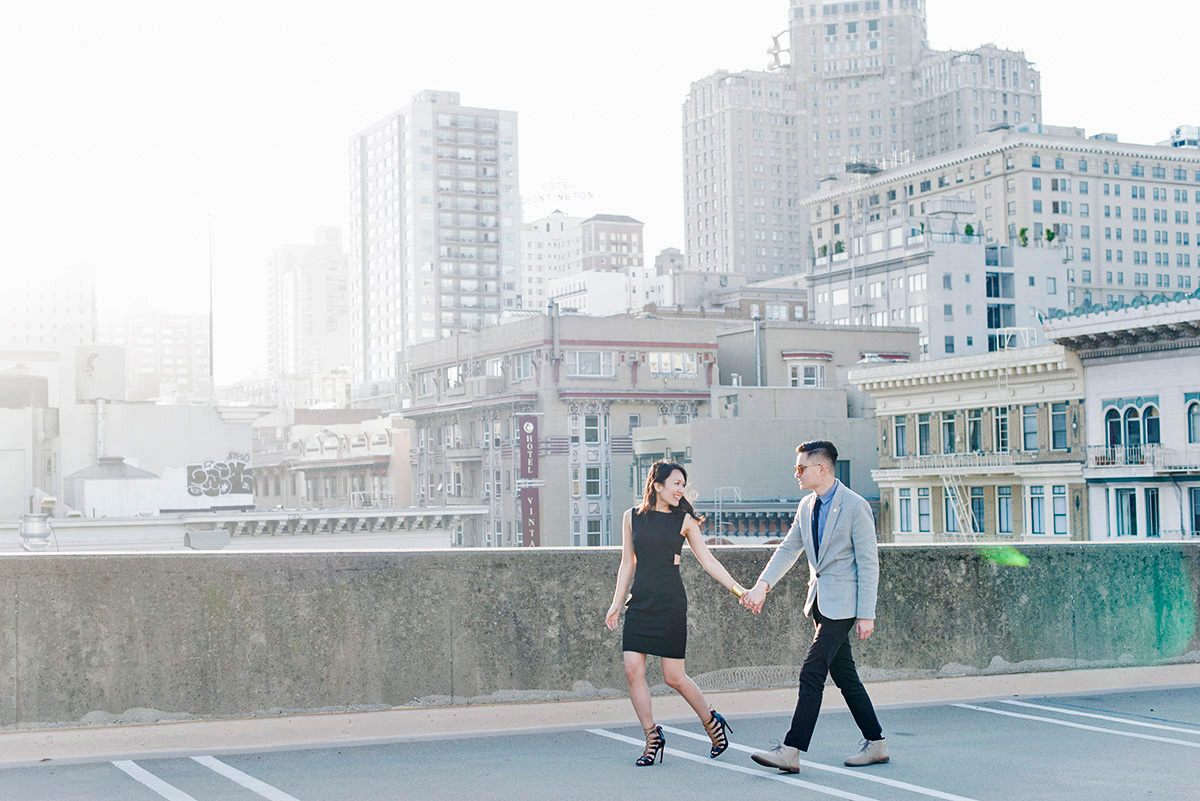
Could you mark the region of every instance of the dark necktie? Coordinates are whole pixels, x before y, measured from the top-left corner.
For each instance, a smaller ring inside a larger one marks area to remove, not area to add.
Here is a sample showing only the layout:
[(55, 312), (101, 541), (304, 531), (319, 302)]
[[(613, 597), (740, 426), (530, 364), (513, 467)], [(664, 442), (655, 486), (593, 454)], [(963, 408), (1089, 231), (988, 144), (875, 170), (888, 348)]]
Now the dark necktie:
[(812, 520), (812, 536), (814, 544), (814, 565), (819, 559), (820, 537), (819, 514), (822, 504), (821, 498), (817, 496), (814, 506)]

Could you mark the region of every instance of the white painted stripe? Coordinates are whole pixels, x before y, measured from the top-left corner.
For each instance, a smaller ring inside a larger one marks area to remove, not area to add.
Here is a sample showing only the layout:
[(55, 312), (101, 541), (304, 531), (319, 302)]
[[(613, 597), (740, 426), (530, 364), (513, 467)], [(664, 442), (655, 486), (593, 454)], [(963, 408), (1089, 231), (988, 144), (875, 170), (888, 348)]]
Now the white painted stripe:
[(192, 796), (167, 783), (129, 760), (112, 761), (113, 765), (137, 781), (169, 801), (197, 801)]
[[(877, 801), (875, 799), (802, 780), (789, 775), (768, 773), (763, 769), (753, 769), (731, 764), (719, 762), (667, 747), (666, 752), (676, 758), (680, 758), (717, 768), (793, 785), (849, 801)], [(640, 747), (644, 747), (644, 740), (632, 738), (602, 729), (587, 729), (589, 733), (606, 737)]]
[(1001, 700), (1000, 703), (1083, 717), (1108, 721), (1133, 726), (1200, 735), (1200, 729), (1170, 726), (1126, 719), (1121, 717), (1109, 716), (1085, 712), (1053, 706), (1035, 704), (1011, 700)]
[(299, 801), (295, 797), (239, 770), (211, 756), (193, 756), (192, 759), (257, 794), (272, 801)]
[(1134, 738), (1179, 745), (1200, 749), (1200, 742), (1187, 741), (1153, 735), (1122, 731), (1049, 718), (959, 703), (952, 706), (966, 709), (1023, 719), (1038, 721), (1073, 728)]
[[(861, 769), (857, 770), (814, 762), (800, 758), (799, 765), (809, 768), (852, 777), (858, 779), (894, 787), (945, 801), (975, 801), (975, 799), (932, 789), (872, 774)], [(678, 735), (705, 742), (712, 743), (708, 736), (664, 725), (663, 729)], [(729, 748), (748, 753), (759, 750), (730, 741)]]

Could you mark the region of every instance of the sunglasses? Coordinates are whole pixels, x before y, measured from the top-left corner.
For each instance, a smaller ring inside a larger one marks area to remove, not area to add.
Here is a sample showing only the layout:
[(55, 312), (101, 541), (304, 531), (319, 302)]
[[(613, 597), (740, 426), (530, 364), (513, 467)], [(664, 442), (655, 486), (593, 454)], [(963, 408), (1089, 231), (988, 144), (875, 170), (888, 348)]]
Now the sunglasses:
[(797, 465), (795, 468), (795, 476), (800, 477), (805, 470), (824, 466), (822, 463), (812, 463), (814, 464), (802, 465)]

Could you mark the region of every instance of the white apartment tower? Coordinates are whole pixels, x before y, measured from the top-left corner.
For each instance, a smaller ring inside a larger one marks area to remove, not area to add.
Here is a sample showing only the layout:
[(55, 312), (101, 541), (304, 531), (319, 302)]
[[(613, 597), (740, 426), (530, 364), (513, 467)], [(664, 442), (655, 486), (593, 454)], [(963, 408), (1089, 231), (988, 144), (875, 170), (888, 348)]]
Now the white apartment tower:
[(352, 347), (357, 403), (390, 406), (407, 393), (400, 381), (408, 350), (415, 344), (496, 324), (503, 309), (517, 307), (520, 224), (516, 112), (462, 106), (458, 93), (427, 90), (416, 95), (408, 105), (359, 133), (351, 142), (351, 239), (349, 244)]
[(751, 281), (802, 271), (803, 259), (799, 198), (809, 187), (801, 183), (800, 166), (802, 131), (792, 79), (788, 74), (753, 71), (734, 73), (720, 71), (693, 83), (683, 106), (682, 136), (686, 269), (693, 271), (740, 273), (749, 276)]
[(272, 377), (319, 374), (350, 365), (350, 340), (348, 324), (347, 264), (339, 228), (323, 227), (316, 229), (313, 244), (282, 246), (271, 255), (267, 270), (268, 369)]

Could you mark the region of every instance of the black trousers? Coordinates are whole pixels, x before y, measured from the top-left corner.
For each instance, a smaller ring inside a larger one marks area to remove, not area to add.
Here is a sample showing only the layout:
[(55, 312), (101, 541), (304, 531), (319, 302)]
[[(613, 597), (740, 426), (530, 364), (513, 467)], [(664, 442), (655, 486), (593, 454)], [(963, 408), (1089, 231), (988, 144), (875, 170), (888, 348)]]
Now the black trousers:
[(791, 727), (784, 740), (784, 744), (804, 751), (808, 750), (821, 706), (826, 678), (830, 675), (841, 692), (864, 738), (871, 740), (882, 740), (882, 730), (867, 692), (860, 679), (852, 656), (849, 637), (857, 619), (829, 619), (820, 614), (819, 607), (814, 606), (813, 615), (816, 626), (815, 636), (800, 673), (798, 700)]

